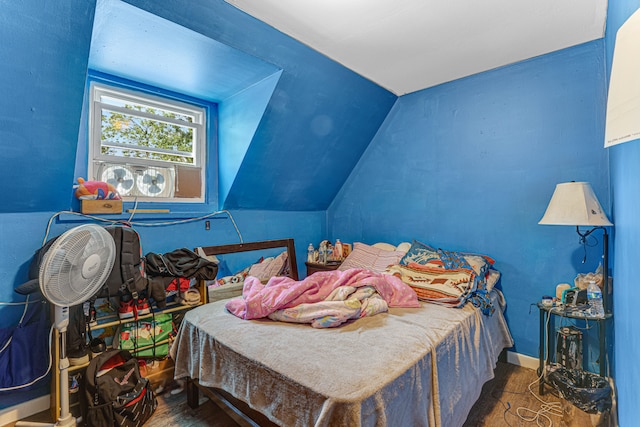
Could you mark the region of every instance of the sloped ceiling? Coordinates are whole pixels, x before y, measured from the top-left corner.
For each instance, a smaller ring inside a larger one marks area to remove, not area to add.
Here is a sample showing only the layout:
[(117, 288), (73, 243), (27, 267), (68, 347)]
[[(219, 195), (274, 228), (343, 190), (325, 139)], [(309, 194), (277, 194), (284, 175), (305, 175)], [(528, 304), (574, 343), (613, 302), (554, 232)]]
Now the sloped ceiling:
[[(260, 209), (294, 211), (314, 211), (327, 209), (387, 115), (397, 97), (385, 89), (277, 30), (220, 0), (159, 2), (155, 0), (127, 0), (123, 2), (159, 18), (272, 65), (281, 71), (275, 86), (266, 80), (224, 100), (220, 117), (220, 137), (221, 199), (218, 207), (229, 209)], [(255, 129), (250, 130), (242, 121), (228, 119), (230, 113), (241, 119), (248, 117), (247, 113), (255, 104), (253, 97), (263, 92), (267, 86), (274, 88)], [(198, 61), (190, 61), (189, 66), (198, 69), (217, 66), (210, 55), (198, 55)], [(136, 55), (159, 55), (160, 50), (152, 50), (147, 53), (137, 51)], [(251, 140), (231, 141), (229, 136), (240, 136)], [(215, 85), (217, 81), (214, 75), (206, 84)], [(227, 158), (227, 153), (233, 153), (233, 159)], [(234, 166), (228, 171), (229, 160)], [(188, 69), (193, 74), (198, 70)]]
[(396, 94), (401, 95), (603, 37), (605, 29), (607, 0), (467, 1), (435, 0), (327, 0), (224, 0), (249, 14), (315, 49)]
[(88, 67), (98, 71), (214, 102), (221, 102), (280, 70), (275, 66), (168, 20), (159, 18), (140, 9), (117, 0), (97, 0)]
[[(602, 36), (606, 3), (602, 0), (545, 0), (529, 2), (480, 2), (354, 0), (317, 2), (319, 9), (309, 0), (265, 0), (233, 3), (247, 9), (251, 6), (271, 15), (257, 18), (223, 0), (124, 0), (110, 4), (130, 5), (167, 21), (148, 28), (138, 12), (120, 18), (139, 33), (122, 28), (111, 29), (105, 47), (91, 37), (103, 25), (94, 12), (104, 1), (69, 0), (59, 7), (39, 7), (28, 2), (8, 2), (0, 15), (3, 57), (11, 58), (0, 65), (7, 92), (0, 105), (5, 125), (0, 133), (7, 142), (0, 164), (7, 177), (19, 177), (29, 170), (29, 179), (13, 179), (11, 190), (4, 196), (0, 212), (58, 211), (69, 208), (78, 136), (80, 132), (84, 88), (89, 65), (111, 73), (109, 55), (118, 50), (132, 62), (118, 64), (118, 75), (132, 71), (142, 62), (148, 66), (136, 75), (126, 76), (152, 85), (160, 73), (187, 94), (208, 99), (237, 98), (229, 107), (256, 106), (252, 96), (260, 96), (264, 114), (244, 114), (254, 127), (240, 129), (244, 141), (242, 158), (236, 158), (219, 208), (303, 211), (327, 209), (396, 102), (397, 95)], [(162, 32), (179, 27), (188, 30), (157, 44), (141, 45), (139, 35), (151, 29)], [(263, 86), (231, 96), (240, 87), (267, 81)], [(280, 14), (293, 29), (275, 27)], [(46, 190), (34, 191), (33, 182), (49, 184)], [(314, 38), (306, 39), (302, 31), (313, 30)], [(344, 11), (345, 6), (358, 13), (355, 18)], [(221, 68), (219, 58), (231, 59)], [(176, 58), (176, 53), (187, 54), (188, 59)], [(172, 47), (166, 57), (161, 47)], [(267, 89), (274, 91), (266, 101)], [(230, 126), (246, 125), (237, 121)], [(102, 52), (102, 59), (92, 55)]]

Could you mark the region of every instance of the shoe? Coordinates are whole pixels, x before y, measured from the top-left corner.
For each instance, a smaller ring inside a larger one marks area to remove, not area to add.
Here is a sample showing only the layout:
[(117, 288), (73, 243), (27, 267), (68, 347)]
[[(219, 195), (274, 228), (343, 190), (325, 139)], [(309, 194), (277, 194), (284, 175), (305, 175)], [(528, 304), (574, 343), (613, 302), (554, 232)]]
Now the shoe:
[(89, 312), (87, 318), (87, 322), (90, 327), (93, 328), (97, 326), (97, 312), (92, 302), (89, 307)]
[(121, 294), (120, 297), (120, 302), (118, 310), (118, 314), (120, 319), (134, 318), (135, 314), (135, 305), (132, 296), (129, 294)]
[(66, 342), (65, 346), (66, 354), (69, 364), (75, 366), (87, 364), (89, 361), (86, 345), (86, 318), (82, 305), (76, 305), (69, 308), (69, 322), (66, 334)]
[(80, 375), (82, 374), (77, 374), (75, 375), (69, 376), (69, 393), (76, 393), (79, 389)]
[(180, 292), (178, 297), (176, 299), (180, 304), (192, 306), (200, 304), (200, 292), (195, 288), (190, 288), (184, 292)]
[(148, 300), (145, 296), (140, 296), (137, 300), (135, 304), (137, 312), (138, 315), (142, 315), (149, 314), (151, 311), (150, 306)]
[(83, 309), (85, 320), (85, 321), (90, 327), (94, 327), (97, 326), (96, 313), (95, 306), (94, 308), (94, 303), (92, 301), (88, 300), (83, 303)]
[(95, 338), (94, 340), (93, 338), (89, 344), (89, 346), (91, 354), (91, 358), (94, 358), (106, 350), (106, 345), (103, 339), (99, 338)]
[(70, 366), (77, 366), (89, 363), (89, 356), (85, 344), (73, 349), (68, 349), (67, 353), (67, 357)]

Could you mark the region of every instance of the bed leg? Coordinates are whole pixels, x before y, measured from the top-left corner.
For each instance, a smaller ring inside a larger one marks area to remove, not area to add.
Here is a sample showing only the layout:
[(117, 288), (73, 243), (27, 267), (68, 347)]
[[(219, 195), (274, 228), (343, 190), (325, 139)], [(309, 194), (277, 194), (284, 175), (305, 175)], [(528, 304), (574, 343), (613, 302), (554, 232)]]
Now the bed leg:
[(195, 409), (199, 406), (199, 392), (198, 387), (193, 379), (189, 378), (188, 377), (186, 385), (187, 401), (190, 408)]

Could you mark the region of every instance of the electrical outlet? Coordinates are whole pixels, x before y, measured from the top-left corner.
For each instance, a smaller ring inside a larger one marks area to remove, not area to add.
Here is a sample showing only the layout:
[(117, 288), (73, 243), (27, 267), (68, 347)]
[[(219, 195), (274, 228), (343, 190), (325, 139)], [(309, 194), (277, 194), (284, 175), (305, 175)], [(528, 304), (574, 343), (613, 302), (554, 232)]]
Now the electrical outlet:
[(205, 230), (210, 230), (210, 222), (211, 221), (207, 220), (205, 222)]

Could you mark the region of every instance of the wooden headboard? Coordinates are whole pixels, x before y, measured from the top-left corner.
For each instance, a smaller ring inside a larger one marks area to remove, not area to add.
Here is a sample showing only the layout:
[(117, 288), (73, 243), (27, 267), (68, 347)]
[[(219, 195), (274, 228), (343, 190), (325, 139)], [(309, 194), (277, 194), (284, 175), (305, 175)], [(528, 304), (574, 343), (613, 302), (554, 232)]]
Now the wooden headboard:
[(290, 272), (289, 276), (294, 280), (298, 280), (298, 274), (295, 250), (294, 241), (293, 239), (281, 239), (279, 240), (272, 240), (232, 244), (215, 246), (201, 247), (201, 249), (205, 255), (218, 255), (235, 253), (277, 248), (286, 248), (288, 255), (289, 270)]

